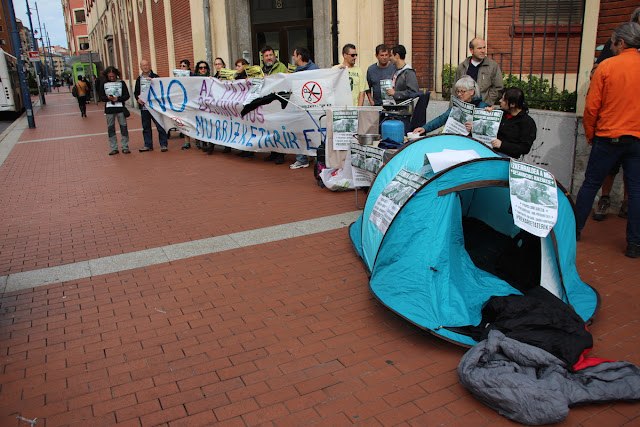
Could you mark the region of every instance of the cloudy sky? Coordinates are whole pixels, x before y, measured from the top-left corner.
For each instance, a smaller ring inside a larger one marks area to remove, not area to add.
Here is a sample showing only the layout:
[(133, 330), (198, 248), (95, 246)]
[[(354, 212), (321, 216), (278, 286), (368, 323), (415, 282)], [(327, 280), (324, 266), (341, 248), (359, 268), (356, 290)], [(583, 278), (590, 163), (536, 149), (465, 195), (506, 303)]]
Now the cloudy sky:
[[(62, 9), (62, 5), (60, 0), (41, 0), (39, 1), (29, 0), (29, 6), (32, 10), (32, 19), (34, 30), (37, 30), (38, 24), (38, 18), (36, 13), (35, 6), (37, 4), (41, 24), (45, 27), (48, 33), (51, 45), (57, 45), (68, 48), (65, 31), (64, 20)], [(14, 7), (16, 18), (22, 20), (24, 26), (29, 28), (29, 21), (26, 12), (26, 0), (13, 0)]]

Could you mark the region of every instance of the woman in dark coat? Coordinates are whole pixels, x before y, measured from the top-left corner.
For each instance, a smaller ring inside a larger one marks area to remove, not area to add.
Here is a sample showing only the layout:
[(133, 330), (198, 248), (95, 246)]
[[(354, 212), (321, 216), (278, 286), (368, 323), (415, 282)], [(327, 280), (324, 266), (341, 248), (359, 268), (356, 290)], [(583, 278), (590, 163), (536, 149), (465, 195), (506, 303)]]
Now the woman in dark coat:
[(110, 150), (109, 155), (119, 154), (115, 125), (117, 119), (120, 128), (122, 153), (129, 154), (130, 152), (128, 145), (129, 140), (128, 131), (125, 115), (125, 103), (130, 97), (126, 83), (120, 79), (121, 74), (119, 70), (112, 66), (108, 66), (105, 70), (103, 74), (107, 81), (101, 86), (100, 95), (100, 100), (105, 103), (105, 112), (108, 130), (108, 138), (111, 151)]
[(513, 158), (518, 158), (530, 151), (533, 143), (536, 138), (537, 130), (536, 124), (528, 114), (528, 108), (525, 103), (523, 91), (519, 88), (515, 87), (510, 87), (505, 90), (500, 102), (501, 109), (504, 111), (496, 139), (491, 141), (491, 146), (497, 151)]

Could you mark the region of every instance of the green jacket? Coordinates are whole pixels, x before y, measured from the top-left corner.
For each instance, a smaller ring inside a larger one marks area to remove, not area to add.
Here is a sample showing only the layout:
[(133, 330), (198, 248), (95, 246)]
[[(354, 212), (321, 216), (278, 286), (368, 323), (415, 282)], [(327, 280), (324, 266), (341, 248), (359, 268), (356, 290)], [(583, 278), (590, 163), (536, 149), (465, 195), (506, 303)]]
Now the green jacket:
[(263, 65), (263, 72), (267, 75), (272, 75), (278, 73), (287, 73), (288, 71), (288, 67), (279, 61), (275, 63), (274, 64), (268, 74), (265, 70)]

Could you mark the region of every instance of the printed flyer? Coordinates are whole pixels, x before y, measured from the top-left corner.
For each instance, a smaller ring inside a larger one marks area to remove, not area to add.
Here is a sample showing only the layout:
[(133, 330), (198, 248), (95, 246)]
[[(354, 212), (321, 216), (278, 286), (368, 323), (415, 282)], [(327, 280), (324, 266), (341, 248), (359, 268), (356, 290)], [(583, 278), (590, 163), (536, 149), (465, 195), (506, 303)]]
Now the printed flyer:
[(375, 176), (383, 165), (383, 158), (385, 150), (374, 146), (364, 145), (364, 146), (356, 142), (352, 142), (350, 148), (351, 162), (353, 174), (354, 184), (357, 187), (361, 187), (370, 186)]
[(424, 184), (428, 180), (419, 174), (403, 169), (401, 169), (396, 176), (392, 179), (379, 196), (374, 205), (371, 213), (368, 220), (374, 224), (385, 235), (391, 222), (398, 212), (414, 192)]
[[(104, 89), (105, 95), (118, 97), (122, 96), (122, 86), (121, 82), (105, 82), (104, 85)], [(122, 107), (124, 103), (116, 101), (116, 102), (109, 101), (107, 104), (107, 107)]]
[(264, 77), (254, 77), (252, 78), (248, 78), (247, 81), (250, 86), (249, 94), (245, 100), (243, 101), (243, 105), (246, 105), (261, 96), (261, 91), (264, 84)]
[(150, 85), (151, 83), (151, 79), (149, 78), (141, 77), (140, 82), (140, 92), (142, 92), (146, 90)]
[(544, 169), (511, 159), (509, 178), (510, 194), (513, 216), (515, 225), (528, 232), (539, 237), (546, 237), (557, 222), (558, 206), (557, 186), (554, 176)]
[(466, 103), (460, 100), (456, 97), (452, 97), (453, 104), (448, 118), (443, 129), (443, 133), (449, 133), (463, 135), (468, 135), (469, 133), (465, 127), (465, 123), (473, 121), (474, 110), (475, 108), (473, 104)]
[(190, 70), (178, 69), (174, 69), (173, 72), (174, 77), (189, 77), (191, 74)]
[(491, 141), (497, 138), (498, 131), (503, 114), (503, 111), (499, 109), (495, 109), (492, 111), (487, 111), (483, 109), (475, 108), (473, 114), (472, 133), (472, 137), (490, 146)]
[(342, 110), (340, 111), (333, 111), (333, 150), (349, 150), (351, 142), (356, 141), (355, 134), (357, 133), (358, 125), (358, 110)]
[(380, 80), (380, 83), (381, 97), (383, 105), (395, 105), (396, 103), (393, 97), (393, 96), (387, 94), (386, 91), (388, 89), (392, 89), (393, 87), (393, 80), (391, 79), (382, 79), (384, 80)]

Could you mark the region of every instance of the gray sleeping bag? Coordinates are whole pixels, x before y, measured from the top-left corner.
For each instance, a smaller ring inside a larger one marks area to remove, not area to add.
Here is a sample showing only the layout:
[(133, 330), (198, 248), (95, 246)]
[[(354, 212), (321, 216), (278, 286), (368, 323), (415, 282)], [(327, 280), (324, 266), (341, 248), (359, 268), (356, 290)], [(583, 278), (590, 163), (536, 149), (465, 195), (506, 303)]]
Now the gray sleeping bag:
[(536, 425), (560, 422), (566, 418), (570, 407), (580, 404), (608, 402), (618, 400), (640, 400), (640, 368), (628, 362), (607, 362), (571, 373), (561, 360), (541, 349), (506, 337), (500, 331), (494, 330), (489, 333), (488, 339), (482, 341), (469, 350), (463, 357), (458, 367), (459, 380), (477, 399), (509, 419), (528, 425)]

